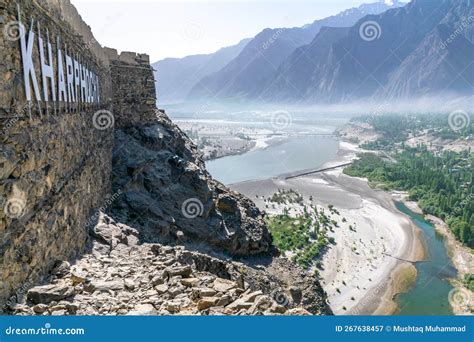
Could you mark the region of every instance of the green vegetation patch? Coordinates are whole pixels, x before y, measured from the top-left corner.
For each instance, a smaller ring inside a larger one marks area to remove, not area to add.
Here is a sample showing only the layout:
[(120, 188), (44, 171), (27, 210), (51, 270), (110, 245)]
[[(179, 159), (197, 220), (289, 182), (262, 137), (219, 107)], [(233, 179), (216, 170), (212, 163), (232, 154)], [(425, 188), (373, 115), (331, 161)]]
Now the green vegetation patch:
[(290, 204), (297, 203), (301, 204), (303, 203), (303, 199), (302, 195), (297, 192), (293, 189), (285, 190), (278, 189), (278, 191), (272, 195), (272, 197), (268, 201), (280, 204)]
[(394, 189), (408, 192), (410, 200), (417, 201), (423, 212), (439, 217), (446, 222), (457, 239), (470, 247), (474, 249), (474, 187), (473, 183), (474, 173), (474, 156), (467, 151), (458, 153), (450, 151), (441, 152), (436, 154), (427, 150), (424, 146), (414, 148), (405, 148), (394, 156), (395, 162), (387, 161), (372, 153), (365, 153), (358, 155), (359, 159), (345, 169), (344, 173), (350, 176), (365, 177), (373, 184), (383, 184), (386, 189)]
[[(382, 138), (361, 145), (362, 148), (369, 150), (384, 150), (388, 151), (393, 149), (394, 145), (399, 143), (403, 144), (408, 138), (429, 134), (436, 138), (448, 140), (458, 140), (456, 139), (470, 140), (474, 139), (474, 125), (467, 125), (462, 129), (455, 131), (449, 125), (449, 116), (445, 114), (438, 114), (431, 113), (427, 114), (411, 114), (399, 115), (395, 114), (375, 115), (366, 115), (352, 119), (354, 121), (366, 123), (373, 127), (374, 130), (382, 135)], [(474, 122), (474, 118), (471, 118), (470, 122)]]
[(474, 292), (474, 274), (466, 274), (464, 277), (464, 284), (469, 290)]
[[(308, 268), (315, 264), (318, 265), (318, 260), (329, 243), (336, 243), (332, 237), (328, 237), (327, 233), (337, 227), (337, 222), (333, 220), (324, 210), (318, 210), (316, 206), (312, 205), (303, 207), (303, 213), (295, 216), (290, 216), (286, 208), (282, 214), (269, 217), (267, 221), (269, 228), (272, 233), (275, 245), (282, 251), (286, 252), (289, 251), (294, 253), (293, 260), (303, 267)], [(330, 213), (339, 214), (331, 205)]]

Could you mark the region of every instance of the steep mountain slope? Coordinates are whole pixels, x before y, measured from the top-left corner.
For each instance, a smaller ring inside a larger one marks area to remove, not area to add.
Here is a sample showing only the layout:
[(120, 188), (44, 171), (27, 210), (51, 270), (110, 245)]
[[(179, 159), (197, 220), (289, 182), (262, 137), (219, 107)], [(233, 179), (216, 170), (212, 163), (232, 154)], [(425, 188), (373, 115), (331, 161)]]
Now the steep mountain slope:
[[(472, 34), (472, 29), (465, 24), (473, 14), (473, 1), (445, 0), (440, 1), (416, 0), (402, 8), (390, 10), (379, 15), (371, 15), (363, 18), (341, 38), (322, 46), (320, 42), (324, 37), (316, 37), (314, 42), (303, 49), (307, 60), (313, 61), (304, 65), (306, 74), (299, 76), (298, 71), (301, 55), (299, 50), (287, 59), (278, 72), (273, 83), (269, 84), (264, 98), (273, 102), (285, 99), (335, 102), (333, 101), (355, 100), (364, 97), (389, 98), (445, 94), (452, 92), (459, 94), (465, 94), (471, 91), (473, 83), (472, 63), (474, 54)], [(371, 23), (378, 37), (365, 39), (361, 31), (366, 23)], [(456, 35), (452, 42), (447, 43), (450, 35)], [(307, 82), (310, 74), (311, 81)], [(297, 87), (298, 93), (294, 94)]]
[[(474, 84), (474, 28), (472, 24), (474, 20), (474, 1), (456, 1), (446, 15), (424, 38), (416, 49), (400, 65), (396, 72), (391, 74), (385, 87), (378, 90), (377, 94), (386, 97), (406, 97), (414, 94), (419, 95), (449, 95), (453, 93), (460, 95), (471, 95)], [(449, 38), (454, 35), (454, 39)]]
[(208, 75), (221, 69), (241, 52), (250, 39), (244, 39), (235, 45), (223, 48), (211, 54), (195, 55), (189, 56), (182, 58), (167, 58), (152, 64), (155, 70), (156, 87), (158, 99), (160, 103), (170, 103), (182, 101), (186, 96), (190, 90), (199, 80)]
[(266, 83), (269, 77), (273, 75), (277, 67), (288, 55), (291, 51), (304, 44), (311, 39), (312, 33), (309, 29), (298, 28), (282, 29), (277, 30), (267, 29), (258, 34), (246, 47), (239, 56), (234, 59), (225, 67), (216, 73), (202, 79), (191, 91), (190, 98), (214, 97), (232, 97), (252, 94), (261, 89)]
[(310, 44), (301, 47), (294, 51), (289, 58), (286, 59), (279, 68), (276, 74), (276, 78), (269, 81), (265, 87), (261, 90), (260, 97), (269, 99), (276, 98), (282, 101), (290, 101), (303, 98), (310, 95), (308, 92), (317, 81), (318, 77), (325, 74), (330, 70), (325, 67), (329, 62), (331, 48), (333, 43), (345, 36), (350, 28), (337, 28), (323, 27)]
[(191, 90), (189, 98), (225, 97), (255, 97), (262, 92), (262, 89), (268, 85), (269, 80), (275, 77), (275, 73), (282, 62), (297, 48), (310, 43), (323, 26), (340, 27), (348, 27), (353, 25), (361, 18), (369, 14), (377, 14), (385, 11), (390, 8), (403, 6), (400, 2), (394, 1), (393, 5), (388, 5), (383, 2), (363, 5), (357, 8), (347, 10), (337, 15), (322, 19), (300, 28), (286, 28), (266, 29), (257, 35), (234, 60), (221, 70), (203, 79)]

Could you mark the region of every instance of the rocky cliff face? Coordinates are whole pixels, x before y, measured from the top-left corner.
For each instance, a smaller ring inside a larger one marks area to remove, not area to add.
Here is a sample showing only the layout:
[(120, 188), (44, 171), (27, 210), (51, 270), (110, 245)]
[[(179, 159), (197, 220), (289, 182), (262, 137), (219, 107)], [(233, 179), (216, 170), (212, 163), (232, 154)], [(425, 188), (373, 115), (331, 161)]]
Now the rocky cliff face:
[[(73, 7), (66, 1), (43, 0), (36, 3), (20, 1), (23, 22), (34, 13), (44, 13), (36, 18), (55, 35), (55, 42), (67, 40), (80, 54), (90, 56), (89, 65), (95, 65), (100, 77), (101, 99), (100, 103), (27, 103), (23, 89), (19, 41), (0, 39), (5, 62), (0, 65), (0, 77), (1, 151), (0, 195), (6, 202), (0, 214), (0, 308), (3, 312), (19, 314), (272, 314), (330, 314), (325, 294), (316, 278), (305, 273), (286, 259), (278, 257), (262, 214), (250, 200), (213, 180), (207, 172), (197, 148), (164, 113), (156, 109), (153, 73), (147, 56), (128, 52), (118, 55), (115, 50), (99, 47)], [(0, 6), (8, 20), (16, 19), (16, 6), (0, 1)], [(28, 111), (17, 112), (17, 107), (26, 105)], [(36, 61), (39, 53), (35, 51), (32, 58)]]
[(178, 238), (184, 242), (189, 241), (208, 247), (220, 249), (232, 255), (248, 255), (271, 251), (271, 237), (265, 225), (262, 214), (250, 200), (237, 193), (233, 192), (211, 178), (205, 169), (202, 159), (193, 143), (162, 112), (157, 112), (156, 122), (145, 125), (136, 125), (116, 132), (113, 160), (113, 177), (114, 191), (121, 190), (124, 194), (114, 204), (113, 211), (121, 221), (141, 226), (150, 240), (159, 235), (164, 239)]

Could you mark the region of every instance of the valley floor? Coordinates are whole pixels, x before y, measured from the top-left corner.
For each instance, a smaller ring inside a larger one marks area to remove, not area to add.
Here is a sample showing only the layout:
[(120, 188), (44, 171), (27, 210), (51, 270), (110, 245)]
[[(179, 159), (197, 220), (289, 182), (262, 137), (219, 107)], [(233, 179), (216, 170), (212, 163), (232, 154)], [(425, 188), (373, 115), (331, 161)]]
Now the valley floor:
[[(329, 236), (335, 237), (336, 244), (328, 249), (323, 257), (321, 274), (322, 284), (328, 295), (331, 307), (335, 314), (389, 314), (397, 310), (392, 298), (400, 290), (404, 279), (409, 275), (416, 271), (411, 261), (417, 261), (423, 258), (424, 250), (418, 235), (418, 229), (410, 219), (396, 209), (392, 196), (388, 193), (371, 189), (365, 179), (355, 178), (344, 175), (341, 168), (330, 171), (287, 180), (282, 177), (261, 181), (252, 181), (231, 185), (231, 188), (248, 196), (262, 209), (266, 210), (269, 214), (279, 213), (283, 210), (283, 206), (268, 207), (268, 202), (264, 201), (279, 189), (292, 189), (300, 193), (308, 203), (311, 195), (314, 204), (322, 208), (332, 204), (341, 214), (337, 217), (331, 217), (338, 221), (338, 227)], [(354, 158), (358, 150), (356, 145), (342, 142), (337, 158), (323, 166), (328, 167), (349, 162)], [(293, 210), (298, 210), (298, 205), (294, 205)]]

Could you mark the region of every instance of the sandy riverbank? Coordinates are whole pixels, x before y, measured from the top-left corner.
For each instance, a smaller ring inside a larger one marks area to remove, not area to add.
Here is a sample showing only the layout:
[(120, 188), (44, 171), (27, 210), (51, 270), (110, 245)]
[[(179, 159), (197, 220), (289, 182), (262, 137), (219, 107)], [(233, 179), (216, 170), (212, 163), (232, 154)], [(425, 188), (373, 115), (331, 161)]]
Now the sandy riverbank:
[[(463, 287), (462, 280), (466, 274), (474, 274), (474, 254), (470, 248), (462, 245), (454, 236), (444, 221), (437, 217), (430, 215), (426, 215), (426, 219), (431, 222), (432, 222), (437, 232), (444, 236), (448, 250), (448, 254), (458, 272), (458, 279), (453, 279), (453, 285), (457, 287)], [(474, 310), (474, 293), (464, 288), (465, 294), (471, 298), (462, 302), (461, 305), (457, 305), (456, 301), (452, 301), (453, 310), (456, 315), (472, 315), (472, 310)]]
[[(252, 181), (234, 184), (232, 188), (247, 195), (254, 200), (259, 207), (270, 213), (277, 213), (281, 208), (267, 208), (268, 204), (262, 200), (270, 196), (279, 189), (292, 189), (298, 191), (308, 203), (310, 195), (319, 207), (327, 207), (331, 203), (342, 214), (336, 219), (340, 227), (330, 234), (335, 238), (336, 244), (327, 251), (322, 259), (323, 269), (321, 273), (322, 283), (328, 295), (332, 309), (337, 314), (353, 314), (392, 313), (397, 306), (390, 300), (403, 287), (403, 283), (416, 272), (413, 265), (400, 259), (413, 261), (423, 259), (423, 248), (417, 233), (418, 229), (411, 220), (396, 209), (391, 195), (385, 192), (371, 189), (365, 179), (349, 177), (343, 174), (341, 168), (326, 172), (287, 180), (282, 177), (260, 181)], [(351, 161), (359, 150), (356, 145), (341, 141), (340, 149), (335, 159), (325, 164), (324, 168)], [(349, 229), (349, 225), (355, 227), (355, 231)]]
[(444, 221), (437, 217), (430, 215), (426, 215), (426, 219), (431, 222), (432, 222), (438, 232), (444, 236), (445, 236), (448, 247), (448, 252), (453, 262), (461, 277), (464, 277), (464, 275), (469, 273), (474, 275), (474, 255), (471, 249), (462, 245), (454, 236)]
[(399, 202), (403, 202), (403, 203), (408, 209), (414, 213), (421, 215), (423, 215), (423, 211), (421, 209), (415, 201), (410, 201), (408, 198), (408, 192), (402, 191), (392, 191), (391, 194), (394, 200)]

